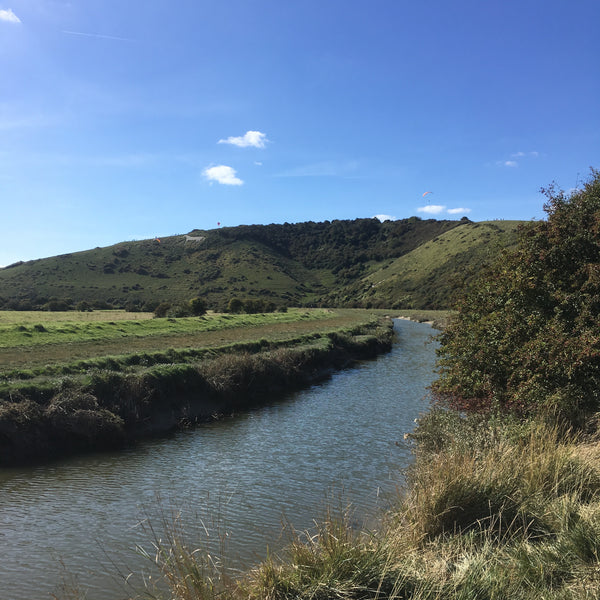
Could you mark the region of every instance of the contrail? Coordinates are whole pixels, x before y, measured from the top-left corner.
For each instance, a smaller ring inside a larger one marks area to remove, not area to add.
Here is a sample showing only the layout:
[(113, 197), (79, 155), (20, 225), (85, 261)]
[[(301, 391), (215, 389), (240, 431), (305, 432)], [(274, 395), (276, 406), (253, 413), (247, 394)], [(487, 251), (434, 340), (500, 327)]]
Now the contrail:
[(101, 34), (81, 32), (66, 30), (62, 30), (62, 33), (79, 36), (97, 38), (114, 40), (121, 41), (125, 41), (129, 42), (134, 41), (133, 39)]

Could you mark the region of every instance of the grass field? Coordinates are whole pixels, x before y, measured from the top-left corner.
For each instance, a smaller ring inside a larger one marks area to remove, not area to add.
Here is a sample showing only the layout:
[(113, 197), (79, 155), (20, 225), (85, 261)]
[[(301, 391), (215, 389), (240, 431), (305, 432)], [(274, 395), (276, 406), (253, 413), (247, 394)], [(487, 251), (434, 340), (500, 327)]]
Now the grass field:
[(67, 312), (28, 312), (6, 311), (0, 312), (0, 374), (4, 371), (107, 356), (143, 352), (163, 351), (169, 348), (206, 348), (262, 339), (281, 340), (313, 333), (321, 333), (363, 322), (370, 313), (364, 310), (291, 309), (287, 312), (249, 315), (208, 314), (201, 317), (171, 319), (153, 319), (151, 313), (130, 313), (123, 311), (97, 311), (89, 313)]

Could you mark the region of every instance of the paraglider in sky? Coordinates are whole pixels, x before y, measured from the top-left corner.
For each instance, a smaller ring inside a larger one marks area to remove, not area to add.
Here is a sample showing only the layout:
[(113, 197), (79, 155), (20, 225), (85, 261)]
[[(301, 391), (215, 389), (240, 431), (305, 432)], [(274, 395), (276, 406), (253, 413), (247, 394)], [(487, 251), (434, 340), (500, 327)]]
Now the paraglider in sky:
[(220, 222), (218, 222), (217, 225), (220, 226)]
[(426, 191), (426, 192), (422, 194), (422, 197), (424, 197), (429, 194), (430, 194), (434, 193), (430, 191)]
[(156, 237), (155, 240), (159, 243), (161, 243), (161, 240), (160, 239)]

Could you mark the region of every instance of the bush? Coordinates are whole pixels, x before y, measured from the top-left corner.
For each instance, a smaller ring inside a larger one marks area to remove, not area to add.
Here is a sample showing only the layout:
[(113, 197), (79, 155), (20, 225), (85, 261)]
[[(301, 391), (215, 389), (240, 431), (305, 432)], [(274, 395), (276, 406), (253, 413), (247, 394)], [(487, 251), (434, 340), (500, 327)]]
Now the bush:
[(577, 424), (587, 415), (600, 407), (600, 339), (598, 335), (600, 307), (600, 172), (592, 170), (592, 176), (582, 190), (576, 190), (568, 196), (552, 187), (544, 191), (548, 199), (545, 209), (548, 215), (547, 221), (535, 222), (522, 230), (518, 249), (501, 256), (471, 287), (460, 305), (457, 319), (441, 334), (440, 363), (440, 378), (433, 387), (437, 397), (455, 407), (468, 410), (512, 410), (522, 414), (535, 413)]
[(162, 318), (166, 317), (168, 312), (171, 307), (171, 304), (167, 302), (162, 302), (156, 306), (153, 312), (156, 318)]
[(227, 308), (227, 312), (235, 314), (240, 313), (244, 311), (244, 307), (243, 303), (240, 299), (236, 298), (231, 298), (228, 304)]
[(200, 316), (205, 314), (207, 310), (207, 305), (205, 300), (196, 296), (189, 301), (189, 306), (191, 314), (195, 316)]

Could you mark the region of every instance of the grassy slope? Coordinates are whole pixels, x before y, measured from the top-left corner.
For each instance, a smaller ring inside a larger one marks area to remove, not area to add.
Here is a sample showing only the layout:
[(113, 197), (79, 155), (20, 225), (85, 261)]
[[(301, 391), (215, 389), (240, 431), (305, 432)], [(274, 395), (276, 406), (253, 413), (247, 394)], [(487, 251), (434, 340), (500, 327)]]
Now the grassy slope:
[[(132, 242), (18, 264), (0, 270), (0, 297), (13, 300), (67, 298), (76, 302), (101, 300), (123, 306), (128, 302), (168, 301), (187, 300), (195, 296), (205, 296), (211, 308), (224, 308), (231, 297), (260, 298), (288, 305), (323, 303), (331, 306), (365, 304), (411, 308), (448, 308), (453, 275), (464, 271), (466, 265), (477, 265), (484, 259), (487, 243), (502, 246), (510, 243), (511, 222), (484, 224), (409, 220), (378, 225), (349, 222), (298, 226), (282, 240), (276, 236), (288, 230), (265, 226), (194, 232), (205, 239), (201, 242), (189, 242), (182, 236)], [(465, 234), (455, 242), (458, 229)], [(371, 287), (382, 280), (386, 284)]]
[(489, 258), (515, 243), (517, 228), (523, 222), (515, 221), (499, 221), (497, 222), (467, 223), (442, 234), (434, 239), (423, 244), (411, 252), (390, 262), (381, 268), (369, 274), (362, 282), (368, 290), (367, 295), (375, 300), (382, 300), (390, 306), (397, 304), (417, 308), (447, 308), (447, 288), (458, 292), (463, 288), (468, 277)]
[(125, 242), (113, 246), (34, 261), (0, 271), (4, 294), (14, 285), (22, 295), (34, 293), (40, 296), (92, 301), (99, 299), (107, 301), (119, 300), (186, 299), (207, 291), (218, 298), (221, 287), (242, 295), (253, 290), (267, 289), (279, 293), (294, 290), (297, 282), (288, 272), (298, 271), (297, 265), (288, 265), (285, 260), (249, 242), (239, 242), (221, 247), (218, 239), (192, 244), (186, 243), (182, 236), (174, 236), (157, 241)]
[(304, 296), (304, 285), (319, 285), (319, 275), (284, 257), (275, 254), (270, 249), (248, 241), (237, 241), (223, 246), (218, 241), (187, 245), (180, 235), (160, 241), (126, 242), (113, 246), (34, 261), (0, 271), (4, 295), (13, 287), (21, 295), (33, 294), (48, 298), (53, 297), (92, 301), (99, 299), (114, 302), (187, 299), (199, 295), (208, 295), (213, 303), (225, 303), (231, 297), (261, 296), (296, 301)]

